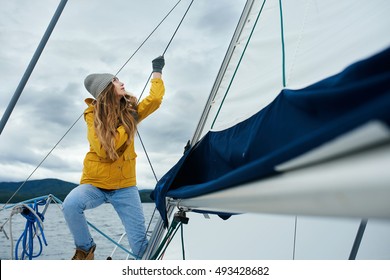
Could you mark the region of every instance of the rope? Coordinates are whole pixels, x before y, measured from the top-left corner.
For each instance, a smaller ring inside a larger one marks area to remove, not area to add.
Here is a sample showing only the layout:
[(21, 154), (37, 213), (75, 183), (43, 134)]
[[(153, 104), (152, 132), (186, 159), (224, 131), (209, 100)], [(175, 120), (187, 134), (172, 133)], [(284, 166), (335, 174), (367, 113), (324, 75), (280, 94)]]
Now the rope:
[[(12, 225), (12, 217), (17, 214), (22, 214), (28, 219), (27, 223), (34, 221), (38, 223), (38, 228), (43, 236), (43, 217), (49, 205), (53, 202), (58, 205), (58, 204), (63, 203), (58, 198), (50, 194), (44, 196), (38, 197), (24, 201), (15, 205), (5, 207), (5, 209), (12, 208), (11, 212), (9, 216), (0, 227), (0, 232), (3, 232), (7, 240), (10, 240), (10, 255), (12, 260), (14, 257), (14, 245)], [(28, 230), (22, 233), (19, 243), (23, 241), (23, 237), (29, 239), (27, 234), (32, 233)], [(30, 255), (32, 256), (33, 248), (28, 247), (30, 253), (24, 252), (23, 258)], [(9, 222), (10, 238), (4, 229), (5, 225)], [(38, 205), (44, 205), (45, 203), (45, 207), (41, 213), (38, 212)], [(36, 236), (40, 239), (39, 235), (35, 234), (30, 234), (30, 236)], [(40, 247), (42, 247), (42, 242), (39, 240)], [(27, 241), (26, 244), (23, 248), (27, 248)], [(34, 243), (28, 242), (29, 246)], [(15, 256), (19, 250), (17, 248)], [(25, 228), (29, 229), (30, 225)], [(31, 206), (33, 202), (35, 206)], [(40, 249), (40, 254), (42, 250)]]
[[(22, 244), (22, 251), (20, 259), (26, 259), (27, 256), (29, 260), (38, 257), (42, 253), (42, 240), (46, 246), (47, 244), (44, 234), (43, 229), (43, 225), (44, 215), (38, 211), (38, 206), (47, 204), (45, 200), (36, 201), (34, 204), (23, 204), (21, 210), (21, 214), (27, 219), (25, 228), (18, 240), (15, 247), (15, 259), (18, 260), (20, 255), (18, 253), (19, 249), (19, 245)], [(34, 238), (37, 237), (39, 248), (38, 253), (34, 254)], [(43, 236), (41, 241), (41, 237), (38, 233), (35, 223), (36, 223), (41, 234)]]

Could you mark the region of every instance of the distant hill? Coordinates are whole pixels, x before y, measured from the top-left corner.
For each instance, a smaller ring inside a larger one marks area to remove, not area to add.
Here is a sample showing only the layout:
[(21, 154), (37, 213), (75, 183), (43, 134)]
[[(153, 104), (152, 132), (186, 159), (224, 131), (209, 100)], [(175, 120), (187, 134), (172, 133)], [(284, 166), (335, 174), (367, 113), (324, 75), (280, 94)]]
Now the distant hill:
[[(36, 197), (42, 196), (46, 195), (51, 194), (63, 201), (66, 196), (71, 190), (77, 186), (77, 184), (56, 179), (44, 179), (40, 180), (35, 180), (27, 181), (21, 189), (17, 193), (10, 202), (12, 203), (19, 202)], [(4, 203), (8, 201), (8, 200), (22, 184), (24, 182), (0, 182), (0, 203)], [(150, 194), (152, 190), (148, 189), (146, 190), (141, 190), (139, 191), (142, 203), (146, 203), (153, 202), (150, 198)]]

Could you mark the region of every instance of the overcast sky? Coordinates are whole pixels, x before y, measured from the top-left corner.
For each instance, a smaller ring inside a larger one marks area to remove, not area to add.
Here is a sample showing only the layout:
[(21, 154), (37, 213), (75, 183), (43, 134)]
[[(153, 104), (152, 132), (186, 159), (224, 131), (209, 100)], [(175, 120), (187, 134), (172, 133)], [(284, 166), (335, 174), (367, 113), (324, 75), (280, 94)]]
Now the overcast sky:
[[(0, 181), (24, 181), (32, 172), (82, 113), (86, 106), (83, 99), (90, 97), (83, 84), (84, 77), (93, 72), (109, 72), (115, 74), (175, 4), (178, 0), (150, 1), (108, 1), (85, 0), (68, 2), (0, 138)], [(195, 1), (188, 14), (165, 55), (166, 63), (163, 73), (166, 89), (166, 95), (161, 108), (139, 126), (140, 134), (158, 179), (180, 158), (186, 143), (192, 136), (244, 5), (245, 0), (214, 0), (210, 1)], [(0, 110), (3, 114), (60, 1), (39, 1), (19, 0), (3, 2), (0, 12), (0, 93)], [(190, 2), (183, 0), (160, 27), (118, 75), (125, 84), (127, 90), (139, 97), (151, 71), (151, 61), (163, 52)], [(85, 122), (81, 119), (30, 179), (55, 178), (78, 183), (80, 178), (83, 158), (88, 150)], [(136, 148), (138, 155), (137, 175), (139, 188), (154, 188), (155, 180), (138, 138)], [(147, 95), (148, 86), (143, 96)]]

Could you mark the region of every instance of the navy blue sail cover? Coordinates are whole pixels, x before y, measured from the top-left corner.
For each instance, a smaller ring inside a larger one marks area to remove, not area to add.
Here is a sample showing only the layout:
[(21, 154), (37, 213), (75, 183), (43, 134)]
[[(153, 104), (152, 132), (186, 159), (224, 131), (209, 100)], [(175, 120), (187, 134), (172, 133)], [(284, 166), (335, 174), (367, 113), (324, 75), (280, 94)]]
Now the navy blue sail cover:
[(302, 89), (297, 90), (283, 89), (270, 104), (248, 119), (226, 130), (215, 132), (208, 132), (202, 139), (186, 152), (178, 162), (160, 179), (151, 195), (167, 227), (166, 202), (166, 197), (181, 198), (190, 198), (199, 196), (278, 174), (275, 170), (275, 166), (301, 155), (371, 120), (379, 120), (390, 126), (390, 47), (380, 53), (369, 58), (352, 64), (341, 72)]

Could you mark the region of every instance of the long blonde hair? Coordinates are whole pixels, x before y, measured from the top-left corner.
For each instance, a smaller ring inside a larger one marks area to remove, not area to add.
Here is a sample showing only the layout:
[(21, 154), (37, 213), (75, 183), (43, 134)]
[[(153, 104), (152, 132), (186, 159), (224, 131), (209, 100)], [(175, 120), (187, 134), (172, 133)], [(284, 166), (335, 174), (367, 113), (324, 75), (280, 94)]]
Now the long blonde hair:
[(122, 125), (124, 128), (128, 136), (126, 143), (128, 145), (133, 138), (137, 128), (138, 117), (137, 108), (137, 98), (130, 95), (123, 96), (118, 102), (118, 97), (115, 91), (115, 86), (111, 83), (98, 97), (94, 105), (95, 109), (94, 122), (95, 130), (98, 138), (106, 152), (108, 158), (114, 161), (120, 157), (115, 149), (115, 141), (117, 134), (117, 128)]

